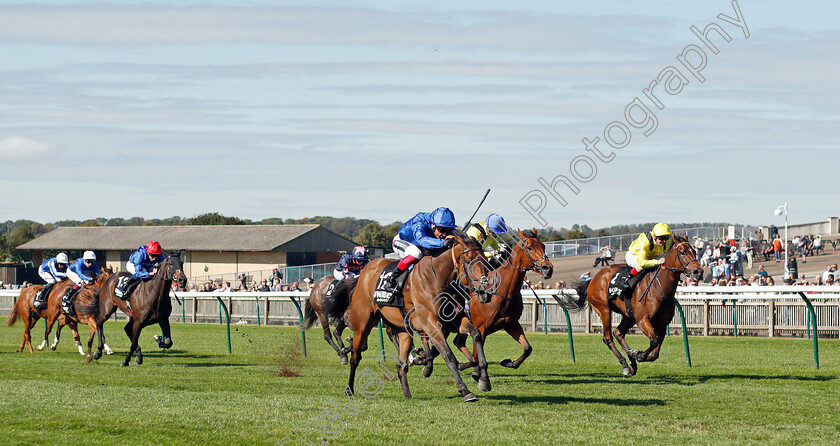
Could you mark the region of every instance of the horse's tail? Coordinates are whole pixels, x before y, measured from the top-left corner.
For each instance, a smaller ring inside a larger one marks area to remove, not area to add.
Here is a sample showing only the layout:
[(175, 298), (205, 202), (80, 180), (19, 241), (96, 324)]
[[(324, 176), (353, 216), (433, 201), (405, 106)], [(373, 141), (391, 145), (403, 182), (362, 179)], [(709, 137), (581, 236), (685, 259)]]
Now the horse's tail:
[(350, 304), (352, 294), (358, 282), (358, 278), (353, 278), (351, 279), (346, 279), (337, 284), (330, 297), (324, 300), (324, 311), (330, 319), (340, 319), (349, 306)]
[(587, 292), (590, 281), (576, 281), (572, 283), (572, 288), (577, 292), (577, 299), (575, 299), (573, 295), (561, 292), (553, 296), (560, 306), (569, 310), (578, 311), (584, 309), (587, 304)]
[(10, 317), (6, 320), (6, 325), (9, 326), (13, 326), (18, 318), (19, 317), (18, 310), (19, 312), (18, 307), (19, 307), (18, 302), (14, 302), (16, 303), (12, 306)]
[(317, 314), (312, 307), (309, 299), (306, 299), (303, 317), (303, 321), (301, 327), (302, 330), (306, 330), (312, 327), (314, 323), (318, 318)]

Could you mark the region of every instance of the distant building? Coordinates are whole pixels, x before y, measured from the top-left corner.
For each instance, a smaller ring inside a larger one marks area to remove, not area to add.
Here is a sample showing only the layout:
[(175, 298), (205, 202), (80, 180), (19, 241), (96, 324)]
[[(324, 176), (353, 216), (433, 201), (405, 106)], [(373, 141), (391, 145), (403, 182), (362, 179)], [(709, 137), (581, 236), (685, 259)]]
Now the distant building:
[(164, 250), (171, 251), (183, 250), (185, 274), (189, 277), (201, 275), (217, 275), (269, 269), (279, 266), (295, 266), (338, 261), (340, 251), (349, 251), (356, 245), (353, 241), (315, 224), (275, 225), (135, 226), (59, 227), (20, 246), (16, 249), (32, 251), (33, 262), (37, 265), (44, 261), (43, 251), (92, 250), (96, 253), (99, 264), (124, 271), (127, 259), (139, 246), (154, 240), (160, 242)]

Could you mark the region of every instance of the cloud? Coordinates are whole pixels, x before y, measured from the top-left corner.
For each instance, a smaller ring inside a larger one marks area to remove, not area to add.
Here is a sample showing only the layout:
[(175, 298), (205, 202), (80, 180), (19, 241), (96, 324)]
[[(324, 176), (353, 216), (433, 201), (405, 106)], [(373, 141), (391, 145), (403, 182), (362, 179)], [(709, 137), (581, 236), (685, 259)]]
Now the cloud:
[(0, 141), (0, 159), (23, 159), (32, 157), (47, 151), (49, 147), (47, 144), (18, 135), (11, 135)]

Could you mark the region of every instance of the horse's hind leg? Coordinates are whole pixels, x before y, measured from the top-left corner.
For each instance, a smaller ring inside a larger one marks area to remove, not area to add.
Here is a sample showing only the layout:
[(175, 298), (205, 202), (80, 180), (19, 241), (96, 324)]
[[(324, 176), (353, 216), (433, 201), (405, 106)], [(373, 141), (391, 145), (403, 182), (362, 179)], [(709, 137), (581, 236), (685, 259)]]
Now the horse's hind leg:
[(354, 392), (354, 382), (356, 370), (361, 359), (361, 354), (367, 347), (367, 340), (375, 320), (372, 313), (367, 313), (365, 310), (358, 320), (351, 321), (354, 328), (354, 332), (352, 349), (352, 353), (350, 361), (350, 373), (348, 383), (345, 392), (348, 396), (352, 396)]
[(28, 317), (23, 320), (24, 326), (24, 330), (22, 343), (18, 351), (19, 352), (23, 351), (24, 347), (27, 346), (30, 353), (34, 353), (34, 351), (31, 342), (31, 330), (32, 328), (38, 320), (38, 316), (36, 314), (33, 321), (33, 317)]
[(333, 333), (336, 342), (339, 347), (339, 352), (340, 360), (342, 364), (347, 364), (348, 362), (347, 354), (352, 350), (349, 346), (345, 346), (341, 338), (343, 332), (346, 327), (346, 323), (342, 317), (338, 322)]
[(407, 378), (407, 372), (409, 365), (407, 360), (409, 353), (413, 347), (413, 341), (411, 336), (407, 332), (403, 331), (398, 333), (396, 337), (399, 340), (397, 344), (399, 355), (399, 360), (396, 365), (403, 392), (405, 398), (411, 398), (411, 394), (409, 388)]
[(658, 359), (659, 350), (664, 339), (664, 326), (658, 330), (654, 328), (648, 316), (644, 316), (637, 323), (640, 328), (650, 340), (649, 348), (643, 352), (637, 352), (636, 359), (643, 362), (651, 362)]
[[(81, 343), (80, 336), (78, 329), (77, 323), (73, 322), (67, 322), (66, 317), (64, 320), (68, 326), (70, 326), (74, 338), (75, 344), (81, 356), (89, 356), (84, 350)], [(63, 325), (60, 323), (57, 334), (59, 333)], [(56, 343), (58, 342), (56, 339)]]
[(473, 339), (474, 343), (474, 353), (476, 357), (477, 364), (471, 376), (478, 382), (479, 389), (483, 391), (491, 391), (491, 385), (487, 371), (488, 366), (483, 348), (484, 339), (481, 331), (477, 328), (465, 317), (462, 321), (461, 327), (461, 332), (467, 331)]
[[(44, 349), (49, 344), (48, 337), (52, 330), (53, 326), (55, 322), (55, 318), (49, 316), (45, 319), (47, 320), (45, 328), (44, 340), (42, 342), (37, 348), (40, 351)], [(57, 346), (59, 333), (57, 331), (54, 345)], [(52, 350), (56, 348), (51, 346)]]
[(505, 327), (505, 330), (511, 337), (519, 342), (523, 349), (522, 355), (515, 361), (508, 359), (501, 361), (501, 365), (507, 367), (517, 369), (532, 352), (532, 348), (524, 334), (524, 331), (518, 321), (513, 321), (513, 323)]
[(103, 348), (107, 346), (104, 337), (103, 328), (103, 324), (99, 324), (92, 320), (93, 325), (91, 327), (95, 326), (98, 337), (98, 342), (97, 351), (92, 354), (93, 359), (96, 360), (100, 359), (102, 355)]
[(637, 369), (636, 354), (639, 353), (630, 348), (626, 341), (625, 336), (631, 327), (635, 324), (635, 320), (622, 314), (622, 319), (618, 327), (613, 330), (613, 334), (620, 344), (626, 353), (628, 358), (630, 361), (630, 366), (632, 371), (634, 375)]
[(606, 306), (597, 309), (601, 318), (603, 326), (603, 341), (618, 359), (622, 366), (622, 375), (629, 376), (635, 374), (635, 369), (630, 367), (622, 354), (616, 347), (612, 337), (611, 322), (611, 314), (610, 309)]

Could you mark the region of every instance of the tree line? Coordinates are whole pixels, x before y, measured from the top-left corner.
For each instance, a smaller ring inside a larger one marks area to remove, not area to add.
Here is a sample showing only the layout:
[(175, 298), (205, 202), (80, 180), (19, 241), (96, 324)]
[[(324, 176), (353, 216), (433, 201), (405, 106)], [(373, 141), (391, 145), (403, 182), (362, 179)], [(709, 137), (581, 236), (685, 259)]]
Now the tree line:
[[(63, 220), (44, 224), (30, 220), (21, 220), (0, 222), (0, 263), (31, 261), (29, 252), (15, 251), (17, 247), (40, 235), (59, 227), (116, 226), (161, 226), (184, 225), (265, 225), (288, 224), (319, 224), (325, 228), (352, 240), (361, 245), (384, 248), (386, 252), (392, 252), (391, 241), (401, 225), (399, 221), (384, 225), (374, 220), (345, 217), (317, 216), (297, 219), (272, 217), (257, 221), (224, 215), (214, 212), (187, 218), (178, 216), (162, 219), (146, 219), (141, 217), (123, 218), (99, 218), (84, 220)], [(539, 238), (544, 242), (636, 233), (650, 230), (656, 222), (649, 223), (617, 225), (595, 230), (586, 225), (575, 224), (568, 228), (555, 228), (551, 226), (537, 230)], [(670, 226), (675, 230), (692, 227), (723, 226), (729, 223), (675, 223)]]

